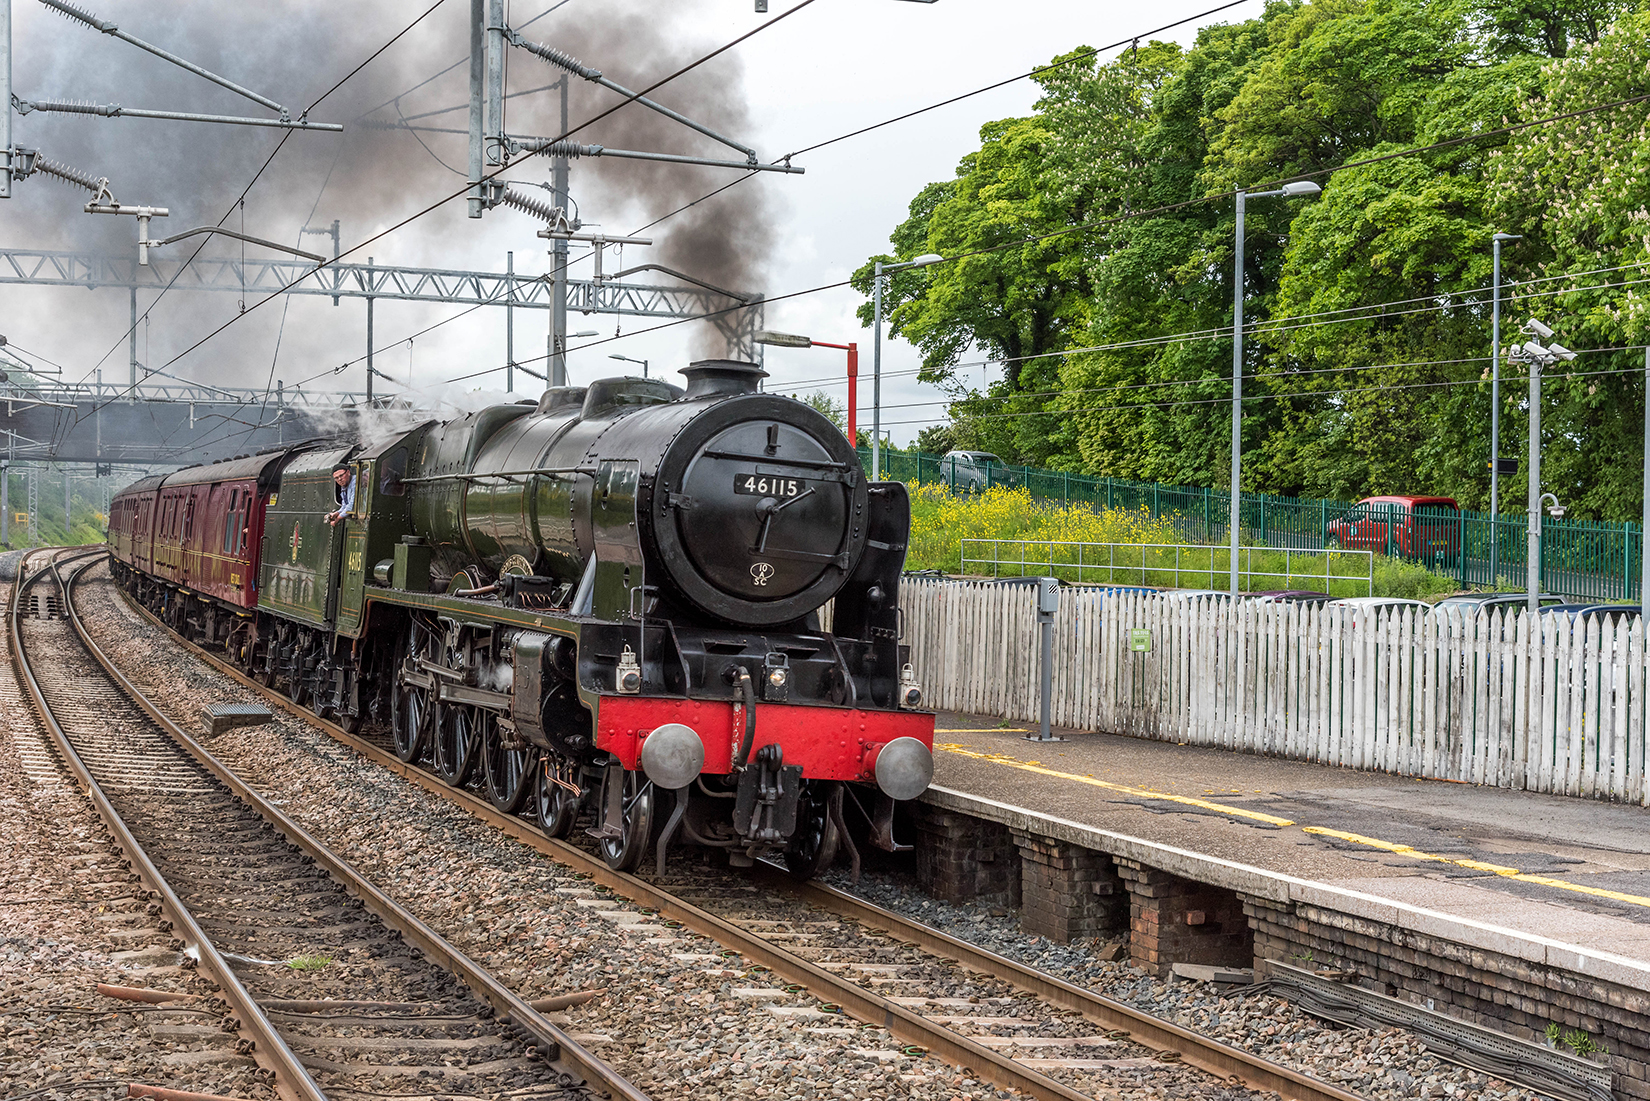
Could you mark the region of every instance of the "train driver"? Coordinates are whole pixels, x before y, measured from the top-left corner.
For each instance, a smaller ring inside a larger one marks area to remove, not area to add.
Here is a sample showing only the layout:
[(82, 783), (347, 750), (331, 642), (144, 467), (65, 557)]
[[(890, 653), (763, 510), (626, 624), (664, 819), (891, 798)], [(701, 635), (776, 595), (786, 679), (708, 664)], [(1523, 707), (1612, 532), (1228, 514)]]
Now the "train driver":
[(332, 469), (333, 480), (338, 488), (338, 508), (324, 517), (330, 525), (350, 517), (354, 510), (356, 485), (354, 476), (348, 463), (338, 462)]

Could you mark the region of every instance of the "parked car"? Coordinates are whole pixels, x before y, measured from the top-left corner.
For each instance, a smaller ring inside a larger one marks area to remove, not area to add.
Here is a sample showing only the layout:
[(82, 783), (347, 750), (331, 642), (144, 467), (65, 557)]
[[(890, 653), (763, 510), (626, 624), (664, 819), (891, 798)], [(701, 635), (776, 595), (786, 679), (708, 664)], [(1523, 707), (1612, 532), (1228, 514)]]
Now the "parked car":
[[(1524, 610), (1527, 605), (1527, 595), (1518, 593), (1474, 593), (1451, 596), (1433, 605), (1434, 611), (1440, 613), (1454, 609), (1465, 615), (1471, 615), (1482, 609), (1510, 607), (1516, 612)], [(1544, 609), (1565, 604), (1563, 597), (1549, 594), (1538, 594), (1539, 606)]]
[[(1171, 589), (1162, 591), (1161, 595), (1164, 599), (1177, 602), (1188, 601), (1198, 598), (1227, 600), (1231, 599), (1232, 594), (1227, 589)], [(1252, 595), (1247, 593), (1239, 593), (1240, 598)]]
[(1642, 615), (1642, 606), (1637, 604), (1609, 604), (1582, 602), (1574, 602), (1541, 607), (1540, 611), (1542, 615), (1561, 613), (1577, 618), (1593, 615), (1605, 616), (1614, 619)]
[(1354, 609), (1365, 612), (1386, 611), (1401, 608), (1418, 608), (1430, 611), (1433, 606), (1425, 601), (1415, 599), (1378, 596), (1343, 598), (1327, 601), (1324, 606), (1328, 608), (1334, 607)]
[(1390, 613), (1398, 609), (1407, 608), (1418, 608), (1417, 615), (1430, 612), (1432, 605), (1420, 600), (1405, 598), (1378, 596), (1333, 599), (1323, 604), (1324, 608), (1338, 608), (1347, 609), (1351, 622), (1356, 623), (1366, 617), (1373, 617), (1382, 612)]
[(941, 457), (938, 464), (941, 480), (954, 492), (978, 492), (992, 485), (1018, 485), (1020, 480), (995, 454), (978, 451), (950, 451)]
[(1448, 557), (1458, 551), (1460, 526), (1458, 502), (1448, 497), (1391, 495), (1365, 498), (1327, 525), (1324, 536), (1326, 547), (1367, 550), (1416, 558)]
[(1260, 603), (1311, 603), (1320, 604), (1330, 600), (1329, 594), (1315, 591), (1301, 590), (1266, 590), (1248, 594), (1250, 598)]

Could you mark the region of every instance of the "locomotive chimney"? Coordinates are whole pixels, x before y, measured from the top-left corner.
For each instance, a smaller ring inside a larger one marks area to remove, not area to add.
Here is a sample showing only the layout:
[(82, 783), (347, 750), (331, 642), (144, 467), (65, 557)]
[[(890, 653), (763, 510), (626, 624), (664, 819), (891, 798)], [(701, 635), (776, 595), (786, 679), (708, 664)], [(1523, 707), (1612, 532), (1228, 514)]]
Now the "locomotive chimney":
[(734, 360), (701, 360), (680, 371), (688, 380), (684, 398), (688, 400), (744, 394), (757, 392), (759, 381), (769, 374), (757, 364)]

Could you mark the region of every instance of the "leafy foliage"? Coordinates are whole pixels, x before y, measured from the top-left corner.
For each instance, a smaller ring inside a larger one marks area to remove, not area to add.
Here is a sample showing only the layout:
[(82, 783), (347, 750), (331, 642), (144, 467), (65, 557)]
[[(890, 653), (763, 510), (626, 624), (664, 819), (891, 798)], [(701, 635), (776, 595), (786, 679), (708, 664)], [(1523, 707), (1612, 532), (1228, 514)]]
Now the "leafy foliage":
[[(1435, 491), (1482, 509), (1489, 500), (1491, 239), (1497, 231), (1521, 236), (1503, 251), (1504, 350), (1525, 318), (1538, 315), (1583, 356), (1543, 386), (1544, 482), (1580, 518), (1636, 517), (1642, 492), (1639, 465), (1618, 460), (1643, 448), (1643, 384), (1636, 351), (1608, 351), (1650, 341), (1641, 264), (1650, 267), (1650, 102), (1636, 102), (1556, 123), (1522, 124), (1650, 93), (1650, 11), (1620, 0), (1274, 0), (1258, 18), (1204, 29), (1189, 50), (1153, 41), (1101, 65), (1083, 49), (1055, 58), (1031, 116), (988, 123), (953, 178), (923, 188), (890, 238), (894, 250), (857, 271), (854, 285), (870, 296), (875, 262), (898, 263), (932, 251), (953, 260), (884, 276), (884, 318), (923, 353), (923, 377), (945, 388), (952, 420), (928, 444), (991, 450), (1011, 462), (1178, 484), (1222, 484), (1230, 457), (1235, 188), (1261, 192), (1308, 173), (1325, 188), (1316, 199), (1250, 198), (1244, 245), (1244, 488), (1304, 497)], [(1523, 368), (1502, 361), (1501, 454), (1519, 455), (1528, 412)], [(981, 359), (1002, 363), (1002, 380), (986, 388), (968, 364)], [(1523, 478), (1503, 479), (1502, 508), (1522, 508)]]

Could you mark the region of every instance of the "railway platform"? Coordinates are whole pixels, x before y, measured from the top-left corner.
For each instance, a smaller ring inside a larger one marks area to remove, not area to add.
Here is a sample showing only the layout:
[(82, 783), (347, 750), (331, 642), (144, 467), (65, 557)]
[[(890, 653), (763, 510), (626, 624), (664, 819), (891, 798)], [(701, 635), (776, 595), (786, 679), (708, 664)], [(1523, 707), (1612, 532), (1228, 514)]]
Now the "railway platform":
[(934, 785), (916, 812), (918, 875), (932, 893), (952, 901), (999, 899), (1018, 907), (1025, 930), (1059, 941), (1087, 938), (1117, 943), (1136, 966), (1166, 977), (1180, 966), (1253, 968), (1260, 979), (1311, 971), (1363, 994), (1377, 1016), (1399, 1002), (1444, 1027), (1461, 1022), (1541, 1045), (1554, 1027), (1585, 1055), (1614, 1070), (1616, 1096), (1650, 1098), (1650, 808), (1371, 773), (1220, 750), (1070, 730), (1057, 742), (1028, 741), (1026, 725), (947, 713), (937, 723)]

